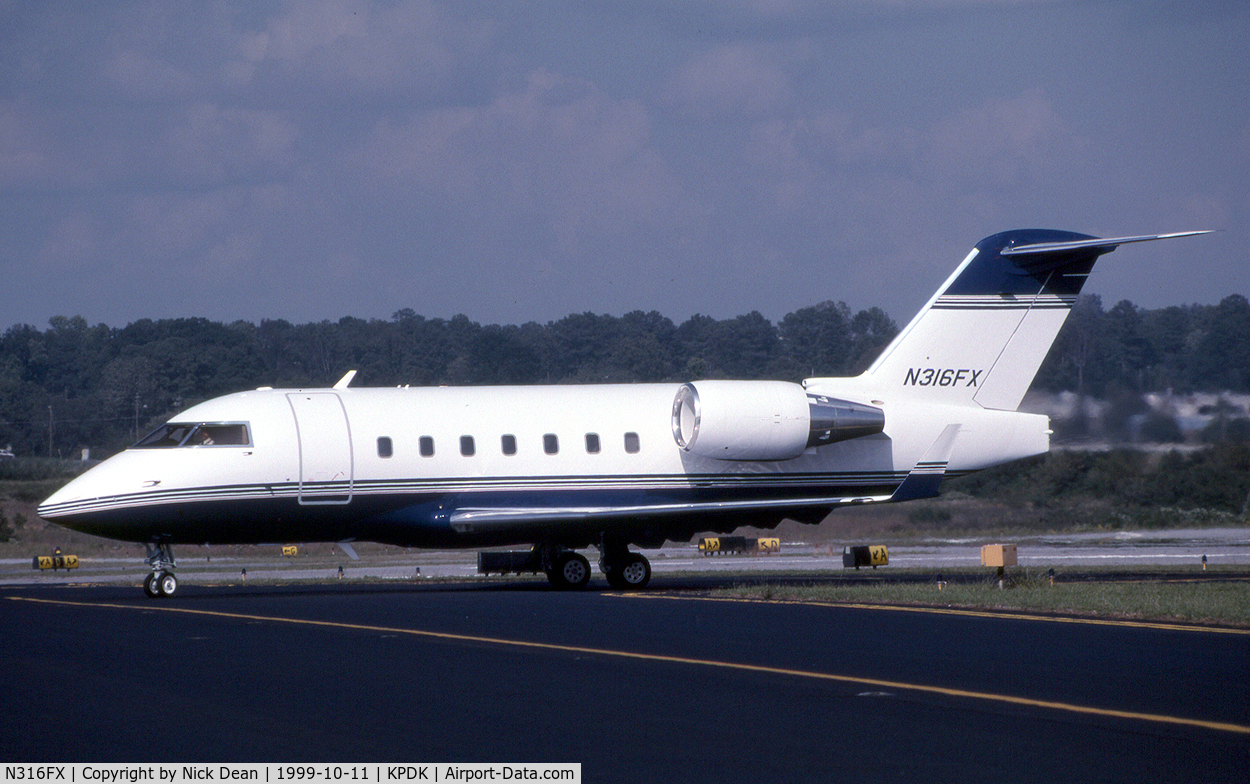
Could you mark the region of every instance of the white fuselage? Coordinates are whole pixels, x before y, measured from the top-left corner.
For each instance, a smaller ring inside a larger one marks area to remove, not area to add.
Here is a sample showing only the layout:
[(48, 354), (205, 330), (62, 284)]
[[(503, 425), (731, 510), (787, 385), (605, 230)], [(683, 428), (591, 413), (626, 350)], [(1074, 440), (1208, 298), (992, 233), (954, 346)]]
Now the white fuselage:
[(1046, 417), (960, 406), (872, 401), (886, 413), (883, 433), (812, 448), (788, 460), (740, 461), (701, 457), (678, 448), (672, 429), (672, 408), (679, 384), (634, 385), (290, 390), (263, 389), (220, 397), (184, 411), (174, 422), (244, 424), (249, 438), (244, 444), (182, 445), (128, 449), (70, 483), (41, 506), (43, 517), (97, 534), (138, 541), (214, 543), (367, 539), (419, 546), (470, 546), (566, 539), (576, 542), (593, 540), (593, 529), (618, 528), (640, 539), (687, 539), (695, 532), (745, 524), (773, 526), (793, 510), (830, 509), (845, 503), (886, 500), (947, 425), (960, 425), (947, 471), (956, 474), (1047, 451)]

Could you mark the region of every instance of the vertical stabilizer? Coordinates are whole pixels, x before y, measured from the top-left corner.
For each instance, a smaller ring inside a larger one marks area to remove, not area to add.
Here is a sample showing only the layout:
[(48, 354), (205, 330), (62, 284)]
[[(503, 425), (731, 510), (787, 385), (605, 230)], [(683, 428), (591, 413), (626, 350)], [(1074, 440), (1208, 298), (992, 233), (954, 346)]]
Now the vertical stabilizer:
[(1204, 233), (1199, 232), (1104, 239), (1064, 231), (1029, 229), (999, 233), (981, 241), (927, 304), (863, 375), (863, 380), (895, 395), (922, 397), (932, 402), (974, 405), (990, 409), (1015, 410), (1028, 389), (1098, 257), (1122, 244)]

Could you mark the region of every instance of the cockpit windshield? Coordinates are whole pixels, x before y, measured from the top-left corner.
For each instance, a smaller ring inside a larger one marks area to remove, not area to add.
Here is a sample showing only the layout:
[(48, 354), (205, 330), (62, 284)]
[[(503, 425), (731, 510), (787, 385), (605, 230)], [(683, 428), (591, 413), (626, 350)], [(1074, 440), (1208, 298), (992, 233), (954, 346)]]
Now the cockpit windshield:
[(251, 444), (248, 423), (174, 423), (170, 422), (161, 426), (136, 443), (132, 448), (161, 448), (203, 446), (247, 446)]

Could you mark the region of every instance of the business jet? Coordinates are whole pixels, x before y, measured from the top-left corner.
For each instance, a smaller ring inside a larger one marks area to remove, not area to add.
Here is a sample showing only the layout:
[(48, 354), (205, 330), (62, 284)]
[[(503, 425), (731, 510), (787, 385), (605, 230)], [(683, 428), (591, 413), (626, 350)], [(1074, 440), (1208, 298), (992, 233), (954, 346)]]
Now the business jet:
[(776, 381), (693, 380), (685, 383), (611, 385), (430, 388), (351, 388), (352, 371), (330, 389), (258, 389), (226, 395), (187, 409), (127, 449), (68, 483), (38, 507), (40, 517), (81, 532), (147, 544), (150, 573), (144, 584), (148, 596), (172, 596), (178, 588), (172, 545), (336, 541), (351, 555), (354, 540), (439, 549), (529, 545), (512, 554), (559, 588), (583, 588), (591, 577), (590, 561), (577, 550), (597, 548), (599, 569), (613, 589), (641, 589), (652, 572), (646, 557), (629, 549), (691, 539), (698, 531), (728, 533), (743, 525), (773, 528), (785, 518), (815, 525), (839, 507), (936, 497), (941, 480), (1049, 451), (1049, 418), (1016, 410), (1098, 258), (1121, 245), (1207, 233), (1195, 232), (1102, 239), (1055, 230), (1014, 230), (980, 241), (931, 299), (865, 372), (855, 377)]

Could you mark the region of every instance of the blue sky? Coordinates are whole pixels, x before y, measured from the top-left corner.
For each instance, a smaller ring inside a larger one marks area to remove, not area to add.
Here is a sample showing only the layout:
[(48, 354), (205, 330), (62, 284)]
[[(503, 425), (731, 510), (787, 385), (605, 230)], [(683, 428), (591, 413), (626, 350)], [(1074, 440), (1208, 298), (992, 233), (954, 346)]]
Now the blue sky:
[(462, 312), (479, 323), (546, 322), (572, 313), (656, 310), (678, 322), (697, 312), (723, 319), (757, 310), (771, 319), (827, 299), (882, 309), (904, 324), (979, 238), (1010, 228), (1047, 227), (1107, 236), (1214, 228), (1214, 235), (1122, 249), (1100, 261), (1086, 291), (1148, 307), (1217, 301), (1232, 293), (1250, 294), (1250, 55), (1250, 5), (1238, 2), (1051, 2), (958, 0), (570, 2), (0, 2), (0, 270), (6, 283), (0, 328), (71, 314), (117, 326), (142, 318), (202, 316), (217, 320), (387, 318), (402, 307), (443, 319)]

